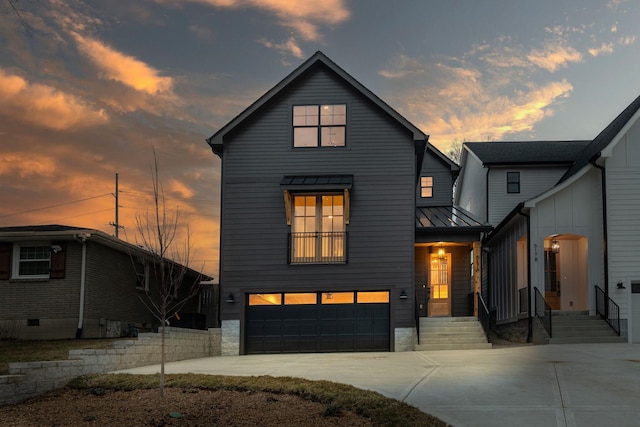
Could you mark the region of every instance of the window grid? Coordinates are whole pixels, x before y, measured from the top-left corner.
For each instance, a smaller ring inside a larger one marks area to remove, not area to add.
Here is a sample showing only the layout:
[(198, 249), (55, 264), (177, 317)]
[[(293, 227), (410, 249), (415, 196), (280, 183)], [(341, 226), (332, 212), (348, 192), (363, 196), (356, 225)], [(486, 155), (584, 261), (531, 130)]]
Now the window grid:
[(337, 147), (345, 145), (346, 122), (346, 104), (302, 105), (293, 107), (293, 147)]
[(520, 172), (507, 172), (507, 193), (511, 194), (520, 193)]
[(433, 177), (431, 176), (423, 176), (420, 181), (421, 189), (421, 197), (424, 198), (432, 198), (433, 196)]

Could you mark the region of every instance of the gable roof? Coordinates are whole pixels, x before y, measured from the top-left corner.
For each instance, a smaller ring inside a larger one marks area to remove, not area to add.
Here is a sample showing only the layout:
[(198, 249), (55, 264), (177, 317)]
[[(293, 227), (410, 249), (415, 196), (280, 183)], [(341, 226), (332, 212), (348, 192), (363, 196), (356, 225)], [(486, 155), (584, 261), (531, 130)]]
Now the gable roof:
[(484, 165), (493, 166), (524, 165), (539, 165), (564, 164), (571, 165), (579, 158), (580, 154), (590, 142), (583, 140), (574, 140), (572, 141), (526, 141), (484, 142), (466, 142), (465, 145), (471, 152), (477, 156)]
[[(30, 241), (47, 240), (51, 239), (68, 241), (77, 239), (81, 237), (98, 242), (103, 245), (124, 253), (131, 254), (133, 253), (148, 256), (152, 254), (145, 249), (125, 241), (109, 235), (99, 230), (88, 228), (53, 224), (51, 225), (40, 225), (20, 226), (0, 227), (0, 242)], [(200, 275), (203, 281), (212, 280), (213, 278), (187, 267), (190, 274)], [(169, 262), (179, 266), (180, 264), (168, 258), (164, 258)]]
[[(317, 52), (296, 69), (237, 116), (206, 140), (216, 155), (222, 156), (225, 136), (257, 112), (271, 100), (278, 95), (290, 85), (316, 67), (325, 66), (341, 78), (357, 91), (394, 119), (413, 134), (413, 138), (416, 143), (425, 144), (429, 137), (355, 79), (331, 60), (321, 51)], [(424, 152), (424, 145), (420, 148)]]
[(561, 183), (576, 173), (590, 162), (600, 155), (600, 154), (615, 138), (626, 125), (640, 109), (640, 96), (639, 96), (623, 111), (584, 149), (571, 168), (560, 178), (559, 183)]

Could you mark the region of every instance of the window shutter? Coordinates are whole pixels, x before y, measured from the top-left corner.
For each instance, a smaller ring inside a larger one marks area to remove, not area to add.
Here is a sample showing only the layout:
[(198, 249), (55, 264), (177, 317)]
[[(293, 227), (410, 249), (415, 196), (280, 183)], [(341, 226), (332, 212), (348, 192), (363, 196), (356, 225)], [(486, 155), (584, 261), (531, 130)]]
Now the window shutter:
[(0, 243), (0, 279), (6, 280), (10, 278), (11, 270), (11, 263), (12, 243)]
[(57, 252), (51, 252), (50, 278), (53, 279), (61, 279), (65, 277), (65, 269), (66, 247), (66, 242), (52, 242), (52, 246), (57, 245), (61, 247), (61, 250)]

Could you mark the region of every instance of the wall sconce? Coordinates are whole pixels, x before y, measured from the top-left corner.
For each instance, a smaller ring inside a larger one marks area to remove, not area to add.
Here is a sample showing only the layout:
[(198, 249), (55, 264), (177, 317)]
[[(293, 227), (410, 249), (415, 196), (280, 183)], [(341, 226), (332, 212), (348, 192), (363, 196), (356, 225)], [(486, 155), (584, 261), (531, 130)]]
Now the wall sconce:
[(551, 251), (554, 253), (559, 253), (560, 251), (560, 245), (558, 241), (554, 239), (551, 244)]
[(399, 298), (403, 300), (408, 298), (408, 296), (405, 290), (403, 289), (402, 288)]
[(442, 247), (441, 246), (438, 250), (438, 258), (441, 260), (445, 259), (445, 249)]
[(233, 294), (234, 293), (231, 293), (227, 296), (226, 301), (228, 303), (235, 303), (235, 298)]
[(617, 289), (626, 289), (626, 287), (625, 287), (623, 282), (622, 281), (618, 281), (620, 282), (617, 282)]

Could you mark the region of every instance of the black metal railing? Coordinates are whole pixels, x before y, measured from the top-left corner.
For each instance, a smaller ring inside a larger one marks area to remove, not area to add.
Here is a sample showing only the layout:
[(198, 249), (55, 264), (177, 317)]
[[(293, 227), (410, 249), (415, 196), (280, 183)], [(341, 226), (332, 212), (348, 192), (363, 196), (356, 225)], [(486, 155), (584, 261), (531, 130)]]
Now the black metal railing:
[(414, 294), (414, 301), (415, 305), (414, 310), (414, 318), (416, 327), (417, 337), (417, 344), (420, 344), (420, 315), (419, 310), (418, 295), (416, 291)]
[(476, 294), (478, 302), (477, 304), (478, 308), (478, 318), (486, 335), (489, 336), (490, 324), (490, 313), (488, 308), (484, 300), (479, 292)]
[(344, 263), (347, 259), (347, 248), (346, 244), (347, 236), (347, 232), (302, 232), (298, 233), (289, 233), (289, 261), (292, 264), (309, 263)]
[(621, 335), (620, 322), (620, 315), (619, 317), (620, 310), (618, 305), (610, 298), (606, 295), (603, 289), (596, 285), (595, 287), (596, 295), (596, 314), (606, 321), (609, 325), (616, 333), (619, 337)]
[(539, 318), (541, 321), (550, 338), (552, 337), (552, 311), (551, 307), (547, 304), (543, 296), (537, 288), (535, 288), (535, 316)]
[(528, 301), (528, 288), (522, 288), (518, 290), (519, 294), (519, 312), (520, 314), (527, 313), (529, 312)]

